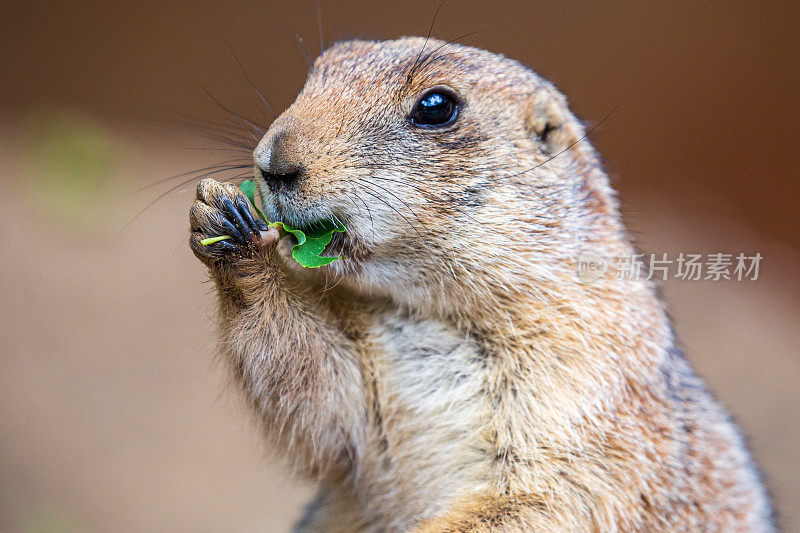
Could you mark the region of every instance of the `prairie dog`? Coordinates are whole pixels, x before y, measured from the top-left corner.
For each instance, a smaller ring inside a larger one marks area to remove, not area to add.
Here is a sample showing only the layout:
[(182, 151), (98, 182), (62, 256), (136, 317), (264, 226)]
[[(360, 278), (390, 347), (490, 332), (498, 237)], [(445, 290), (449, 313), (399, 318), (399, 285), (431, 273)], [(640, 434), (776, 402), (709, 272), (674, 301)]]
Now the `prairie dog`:
[[(318, 57), (297, 99), (271, 126), (253, 153), (255, 175), (266, 217), (304, 228), (327, 218), (344, 222), (348, 231), (336, 235), (328, 251), (343, 258), (318, 269), (303, 269), (290, 257), (293, 242), (259, 220), (235, 185), (202, 180), (190, 213), (191, 249), (208, 267), (219, 298), (220, 347), (270, 443), (290, 458), (299, 473), (317, 478), (321, 489), (297, 527), (297, 531), (772, 531), (770, 504), (738, 431), (676, 349), (671, 326), (651, 282), (607, 277), (583, 284), (575, 274), (579, 251), (588, 247), (609, 258), (634, 254), (606, 175), (564, 98), (553, 86), (516, 61), (478, 49), (417, 37), (384, 42), (351, 41), (337, 44)], [(234, 238), (203, 247), (199, 240), (221, 235)]]

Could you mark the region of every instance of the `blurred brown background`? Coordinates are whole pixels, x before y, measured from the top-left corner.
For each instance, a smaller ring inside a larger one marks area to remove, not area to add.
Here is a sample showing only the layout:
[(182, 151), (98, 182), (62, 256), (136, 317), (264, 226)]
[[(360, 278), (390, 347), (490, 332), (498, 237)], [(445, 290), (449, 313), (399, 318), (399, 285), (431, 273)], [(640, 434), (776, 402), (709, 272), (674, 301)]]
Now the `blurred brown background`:
[[(310, 485), (292, 481), (265, 449), (214, 363), (210, 288), (185, 244), (191, 183), (168, 194), (125, 227), (148, 203), (180, 179), (141, 191), (144, 184), (224, 160), (207, 142), (175, 127), (181, 113), (215, 121), (225, 117), (202, 87), (238, 111), (258, 119), (257, 98), (242, 77), (236, 57), (277, 110), (289, 104), (303, 84), (306, 68), (299, 33), (314, 56), (319, 49), (315, 2), (142, 2), (5, 2), (0, 8), (0, 310), (0, 530), (54, 531), (181, 530), (286, 531), (311, 491)], [(574, 111), (590, 124), (617, 110), (592, 136), (616, 182), (632, 232), (645, 252), (760, 252), (764, 257), (758, 282), (667, 282), (665, 292), (690, 359), (740, 422), (765, 473), (785, 531), (800, 531), (800, 337), (800, 260), (800, 115), (799, 94), (800, 9), (792, 3), (700, 2), (484, 2), (448, 0), (440, 11), (432, 35), (448, 40), (481, 29), (462, 42), (505, 54), (526, 63), (566, 92)], [(321, 3), (325, 41), (427, 33), (438, 0), (383, 3), (345, 1)]]

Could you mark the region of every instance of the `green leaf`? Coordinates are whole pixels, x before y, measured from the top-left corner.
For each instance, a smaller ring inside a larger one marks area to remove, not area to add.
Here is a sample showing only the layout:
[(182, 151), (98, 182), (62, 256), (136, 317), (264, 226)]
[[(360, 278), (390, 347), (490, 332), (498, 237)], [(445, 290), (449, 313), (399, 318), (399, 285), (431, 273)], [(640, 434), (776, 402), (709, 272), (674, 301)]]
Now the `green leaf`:
[[(334, 232), (344, 233), (346, 229), (343, 225), (330, 221), (325, 221), (305, 230), (298, 229), (281, 222), (272, 222), (268, 221), (255, 202), (255, 182), (245, 179), (239, 187), (251, 203), (261, 219), (267, 222), (269, 226), (274, 227), (294, 235), (298, 242), (292, 247), (292, 257), (302, 266), (308, 268), (317, 268), (328, 264), (340, 258), (339, 256), (321, 256), (322, 252), (332, 240)], [(203, 246), (231, 238), (227, 236), (220, 236), (201, 240)]]
[(301, 230), (280, 222), (270, 223), (270, 226), (277, 227), (296, 236), (298, 243), (292, 247), (292, 257), (302, 266), (308, 268), (317, 268), (328, 264), (336, 260), (340, 256), (321, 256), (324, 250), (331, 241), (334, 232), (344, 233), (347, 229), (342, 225), (330, 221), (326, 221), (311, 229)]

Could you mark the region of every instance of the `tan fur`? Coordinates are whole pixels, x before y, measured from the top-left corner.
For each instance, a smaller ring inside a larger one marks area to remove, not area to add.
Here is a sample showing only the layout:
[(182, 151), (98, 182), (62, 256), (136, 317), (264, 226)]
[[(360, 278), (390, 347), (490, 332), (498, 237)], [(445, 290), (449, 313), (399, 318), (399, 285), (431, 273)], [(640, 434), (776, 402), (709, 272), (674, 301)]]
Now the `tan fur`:
[[(214, 228), (214, 202), (235, 192), (206, 179), (200, 186), (192, 217), (192, 249), (208, 264), (219, 293), (221, 347), (271, 442), (292, 459), (298, 471), (317, 477), (322, 487), (298, 531), (771, 531), (769, 503), (738, 432), (676, 350), (670, 324), (650, 282), (607, 277), (582, 285), (575, 274), (577, 255), (586, 247), (611, 258), (633, 254), (605, 174), (565, 100), (550, 84), (513, 60), (480, 50), (416, 37), (387, 42), (354, 41), (338, 44), (318, 58), (300, 96), (275, 122), (253, 154), (257, 165), (270, 157), (276, 131), (286, 135), (282, 157), (303, 165), (305, 177), (295, 195), (279, 198), (259, 182), (266, 215), (298, 225), (335, 215), (347, 223), (344, 258), (318, 270), (304, 270), (291, 261), (288, 241), (229, 255), (212, 254), (197, 243), (200, 234)], [(452, 88), (464, 102), (455, 126), (438, 131), (416, 129), (406, 120), (419, 93), (441, 83)]]

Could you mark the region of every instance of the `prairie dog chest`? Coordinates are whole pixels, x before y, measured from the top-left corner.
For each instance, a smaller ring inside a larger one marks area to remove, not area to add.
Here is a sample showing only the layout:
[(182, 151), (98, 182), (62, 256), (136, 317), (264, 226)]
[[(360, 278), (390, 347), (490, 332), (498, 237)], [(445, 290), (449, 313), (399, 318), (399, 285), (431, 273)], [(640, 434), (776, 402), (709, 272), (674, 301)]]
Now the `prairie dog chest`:
[(369, 334), (372, 347), (365, 361), (369, 418), (366, 440), (364, 468), (371, 471), (367, 477), (377, 481), (372, 488), (379, 501), (381, 495), (392, 498), (412, 512), (422, 513), (434, 510), (446, 504), (457, 492), (456, 488), (473, 487), (484, 479), (488, 463), (484, 448), (486, 424), (484, 363), (478, 345), (474, 339), (441, 322), (417, 319), (396, 314), (377, 317)]
[(462, 416), (470, 414), (482, 390), (484, 365), (477, 342), (468, 335), (442, 322), (415, 318), (393, 314), (380, 317), (376, 322), (371, 335), (376, 349), (372, 362), (379, 396), (385, 409), (409, 416), (430, 416), (437, 418), (456, 408)]

